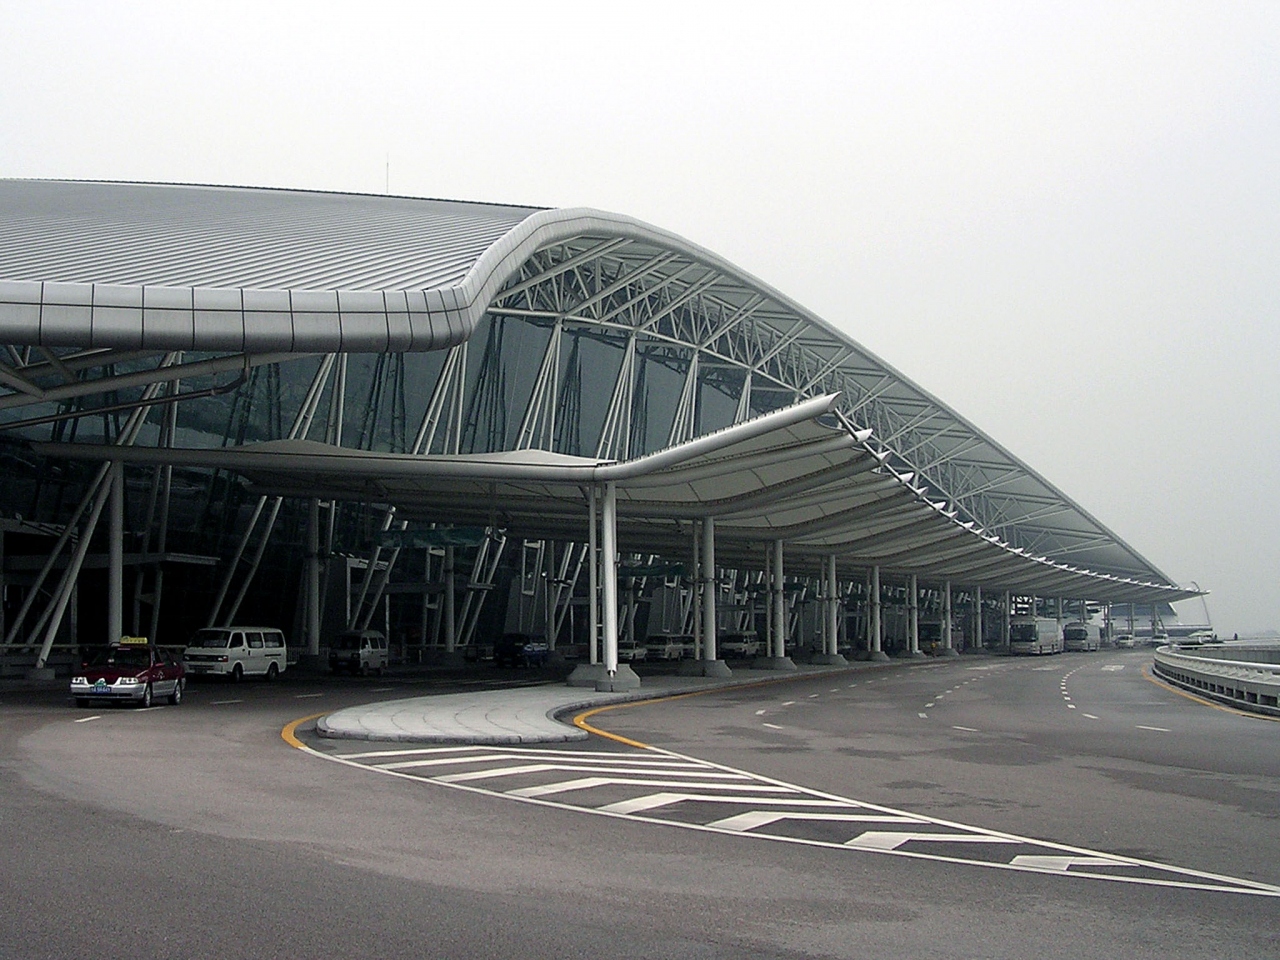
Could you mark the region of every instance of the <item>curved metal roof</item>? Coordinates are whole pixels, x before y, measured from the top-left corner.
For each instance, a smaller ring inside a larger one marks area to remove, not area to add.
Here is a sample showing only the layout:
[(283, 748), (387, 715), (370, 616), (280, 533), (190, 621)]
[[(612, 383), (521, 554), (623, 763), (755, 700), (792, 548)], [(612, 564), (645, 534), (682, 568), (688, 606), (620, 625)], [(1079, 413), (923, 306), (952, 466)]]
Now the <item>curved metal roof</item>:
[[(874, 443), (898, 473), (912, 472), (965, 518), (1016, 550), (1120, 578), (1173, 585), (1171, 579), (1023, 462), (940, 401), (821, 318), (717, 255), (666, 231), (625, 216), (584, 209), (555, 210), (435, 200), (243, 188), (140, 184), (0, 180), (0, 344), (113, 351), (243, 351), (245, 364), (265, 361), (266, 353), (438, 350), (463, 342), (486, 312), (630, 328), (747, 370), (798, 398), (840, 392), (842, 412), (851, 422), (875, 429)], [(71, 369), (55, 357), (24, 363), (0, 363), (0, 405), (11, 406), (101, 387), (63, 382), (48, 390), (37, 378)], [(590, 262), (611, 285), (566, 307), (538, 302), (538, 286), (556, 283)]]

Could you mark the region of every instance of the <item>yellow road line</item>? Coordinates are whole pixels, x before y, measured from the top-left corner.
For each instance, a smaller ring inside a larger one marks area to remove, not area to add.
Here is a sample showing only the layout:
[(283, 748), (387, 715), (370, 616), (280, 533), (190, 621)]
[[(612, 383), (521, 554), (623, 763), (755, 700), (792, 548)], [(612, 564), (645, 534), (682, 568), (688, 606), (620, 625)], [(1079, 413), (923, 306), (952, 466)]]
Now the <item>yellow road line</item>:
[(325, 715), (328, 711), (317, 713), (302, 717), (295, 720), (286, 725), (281, 731), (281, 736), (283, 740), (291, 746), (295, 748), (304, 750), (309, 749), (296, 736), (296, 729), (302, 724)]
[(1280, 723), (1280, 718), (1273, 717), (1268, 715), (1243, 710), (1203, 698), (1159, 678), (1153, 674), (1150, 667), (1144, 666), (1141, 673), (1148, 681), (1162, 688), (1199, 704), (1246, 718), (1267, 720)]
[(729, 690), (742, 690), (813, 677), (815, 674), (796, 674), (743, 684), (722, 686), (663, 697), (614, 703), (590, 709), (573, 717), (573, 724), (589, 733), (633, 747), (644, 749), (655, 749), (651, 745), (602, 730), (587, 722), (589, 718), (601, 713), (631, 707), (667, 702)]

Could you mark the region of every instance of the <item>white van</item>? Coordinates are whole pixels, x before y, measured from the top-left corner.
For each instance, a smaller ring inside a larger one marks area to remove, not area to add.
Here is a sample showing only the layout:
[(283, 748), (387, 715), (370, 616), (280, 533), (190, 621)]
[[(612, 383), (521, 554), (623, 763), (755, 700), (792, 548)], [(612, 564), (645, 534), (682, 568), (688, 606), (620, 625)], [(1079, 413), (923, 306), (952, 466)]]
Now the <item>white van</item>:
[(344, 632), (334, 641), (329, 650), (329, 666), (331, 671), (336, 672), (347, 670), (356, 675), (363, 675), (369, 671), (381, 676), (388, 663), (388, 647), (386, 638), (381, 632), (374, 630), (355, 630)]
[(1062, 652), (1062, 633), (1055, 619), (1031, 617), (1014, 617), (1010, 623), (1010, 634), (1009, 653), (1014, 654), (1056, 654)]
[(274, 681), (287, 667), (287, 645), (283, 633), (275, 628), (250, 626), (236, 627), (206, 628), (198, 631), (185, 649), (183, 655), (187, 674), (193, 676), (210, 675), (223, 676), (237, 682), (245, 676), (261, 676)]

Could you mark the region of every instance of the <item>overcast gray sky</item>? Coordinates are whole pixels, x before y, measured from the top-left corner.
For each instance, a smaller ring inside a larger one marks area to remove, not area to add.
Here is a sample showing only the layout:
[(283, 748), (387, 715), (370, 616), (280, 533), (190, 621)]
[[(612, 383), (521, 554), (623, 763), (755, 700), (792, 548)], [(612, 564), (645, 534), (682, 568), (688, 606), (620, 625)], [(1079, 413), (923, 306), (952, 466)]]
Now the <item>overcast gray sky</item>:
[(557, 206), (592, 206), (637, 216), (715, 250), (828, 319), (1001, 441), (1171, 576), (1210, 589), (1209, 610), (1220, 633), (1280, 627), (1280, 524), (1272, 497), (1280, 491), (1280, 324), (1280, 3), (907, 3), (561, 4), (8, 2), (0, 41), (0, 176), (202, 182), (380, 192), (399, 194)]

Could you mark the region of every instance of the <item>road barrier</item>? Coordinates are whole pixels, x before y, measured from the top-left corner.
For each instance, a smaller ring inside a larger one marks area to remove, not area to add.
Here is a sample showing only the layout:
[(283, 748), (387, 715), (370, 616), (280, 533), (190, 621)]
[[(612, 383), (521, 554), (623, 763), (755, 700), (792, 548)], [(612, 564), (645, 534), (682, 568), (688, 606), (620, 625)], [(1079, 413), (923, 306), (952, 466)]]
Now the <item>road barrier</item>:
[(1156, 649), (1153, 667), (1155, 673), (1163, 679), (1208, 698), (1253, 712), (1280, 717), (1280, 663), (1264, 661), (1277, 659), (1274, 648), (1217, 647), (1212, 649), (1184, 648), (1168, 645)]

